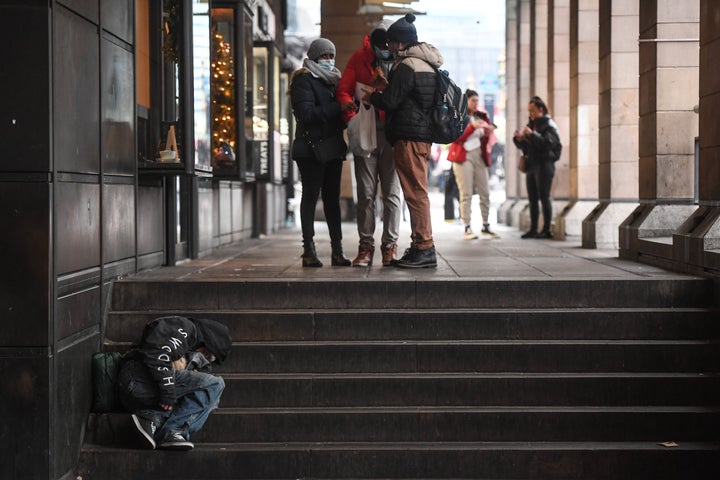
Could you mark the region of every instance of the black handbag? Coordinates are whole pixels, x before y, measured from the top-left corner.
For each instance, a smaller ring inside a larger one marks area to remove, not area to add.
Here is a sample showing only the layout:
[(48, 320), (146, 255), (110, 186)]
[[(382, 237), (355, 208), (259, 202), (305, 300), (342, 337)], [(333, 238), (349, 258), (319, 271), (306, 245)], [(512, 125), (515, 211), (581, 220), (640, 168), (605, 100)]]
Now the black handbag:
[(316, 160), (323, 164), (333, 160), (344, 160), (347, 154), (347, 146), (342, 135), (338, 134), (327, 138), (319, 139), (311, 139), (305, 131), (305, 140), (313, 151)]

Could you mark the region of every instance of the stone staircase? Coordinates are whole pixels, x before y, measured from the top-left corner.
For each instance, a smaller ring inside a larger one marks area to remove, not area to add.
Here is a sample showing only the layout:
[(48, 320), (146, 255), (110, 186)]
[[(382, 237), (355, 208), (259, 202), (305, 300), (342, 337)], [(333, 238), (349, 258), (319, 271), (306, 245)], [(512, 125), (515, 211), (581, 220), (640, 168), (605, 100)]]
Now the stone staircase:
[(232, 329), (235, 344), (221, 371), (227, 385), (220, 408), (211, 415), (204, 429), (192, 438), (197, 448), (188, 453), (134, 449), (132, 427), (127, 414), (91, 414), (77, 472), (85, 480), (124, 479), (338, 479), (342, 478), (605, 479), (720, 479), (720, 318), (712, 306), (714, 286), (710, 280), (654, 277), (642, 280), (549, 280), (435, 281), (430, 278), (413, 280), (178, 282), (125, 280), (115, 283), (106, 332), (106, 349), (126, 350), (149, 318), (172, 313), (223, 320)]

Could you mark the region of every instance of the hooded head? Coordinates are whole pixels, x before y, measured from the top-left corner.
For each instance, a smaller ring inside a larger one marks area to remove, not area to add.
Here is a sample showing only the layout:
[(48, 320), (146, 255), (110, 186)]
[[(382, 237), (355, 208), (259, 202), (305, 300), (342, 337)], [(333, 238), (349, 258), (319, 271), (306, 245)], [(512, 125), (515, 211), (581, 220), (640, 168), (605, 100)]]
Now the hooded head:
[(193, 319), (198, 331), (198, 342), (200, 343), (215, 356), (215, 363), (220, 364), (224, 361), (231, 348), (232, 342), (228, 327), (222, 323), (214, 320), (204, 319)]
[(311, 43), (307, 51), (307, 58), (311, 60), (316, 61), (321, 56), (326, 54), (330, 54), (334, 57), (336, 53), (336, 48), (332, 41), (324, 38), (318, 38)]
[(387, 49), (387, 31), (393, 23), (390, 19), (384, 19), (374, 27), (370, 33), (370, 42), (373, 47), (377, 47), (381, 49)]
[(393, 23), (387, 30), (387, 38), (389, 42), (398, 42), (406, 44), (414, 43), (418, 42), (417, 32), (413, 23), (416, 18), (413, 14), (409, 13)]

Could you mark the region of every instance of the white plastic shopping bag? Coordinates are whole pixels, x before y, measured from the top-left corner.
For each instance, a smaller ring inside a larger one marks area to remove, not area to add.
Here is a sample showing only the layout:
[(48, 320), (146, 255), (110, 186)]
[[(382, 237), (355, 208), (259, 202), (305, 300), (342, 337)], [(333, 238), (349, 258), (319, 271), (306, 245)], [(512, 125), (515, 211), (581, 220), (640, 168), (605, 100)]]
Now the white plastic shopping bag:
[[(353, 154), (357, 156), (367, 156), (377, 148), (377, 140), (375, 115), (375, 108), (371, 105), (366, 105), (361, 102), (356, 115), (351, 118), (348, 124), (348, 139), (349, 147)], [(364, 94), (361, 87), (368, 87), (361, 83), (356, 83), (356, 98), (361, 99)]]

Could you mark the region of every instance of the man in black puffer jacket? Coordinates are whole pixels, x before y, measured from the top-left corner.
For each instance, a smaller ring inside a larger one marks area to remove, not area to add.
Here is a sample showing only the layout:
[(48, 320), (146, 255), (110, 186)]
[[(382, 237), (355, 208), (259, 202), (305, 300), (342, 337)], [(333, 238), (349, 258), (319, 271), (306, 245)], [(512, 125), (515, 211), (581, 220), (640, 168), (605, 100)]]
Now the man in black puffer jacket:
[(369, 99), (373, 105), (385, 111), (387, 115), (386, 132), (387, 138), (394, 148), (394, 161), (411, 219), (411, 245), (400, 260), (395, 261), (396, 266), (406, 268), (416, 268), (437, 267), (437, 263), (431, 223), (427, 176), (428, 162), (432, 141), (429, 113), (433, 105), (437, 73), (433, 67), (440, 67), (443, 62), (441, 53), (431, 44), (418, 42), (416, 29), (413, 23), (416, 16), (408, 14), (392, 24), (387, 31), (388, 48), (397, 57), (387, 83), (376, 82), (377, 91), (370, 95)]

